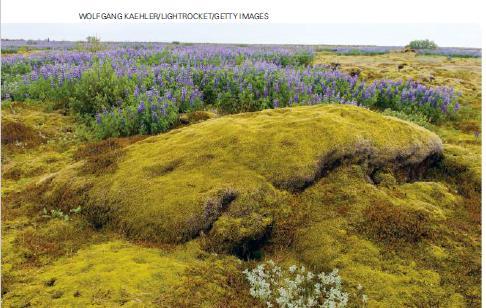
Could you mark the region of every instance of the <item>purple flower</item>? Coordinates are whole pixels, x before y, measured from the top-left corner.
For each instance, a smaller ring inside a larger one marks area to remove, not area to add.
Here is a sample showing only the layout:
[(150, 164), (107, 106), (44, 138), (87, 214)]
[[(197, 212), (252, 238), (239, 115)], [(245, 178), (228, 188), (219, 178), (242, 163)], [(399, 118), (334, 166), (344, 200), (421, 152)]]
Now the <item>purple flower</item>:
[(276, 99), (274, 99), (273, 102), (273, 108), (278, 108), (279, 106), (279, 101)]
[(140, 103), (137, 109), (137, 112), (140, 113), (144, 112), (145, 108), (144, 102), (143, 101), (141, 102)]
[(458, 111), (460, 107), (459, 103), (456, 102), (454, 106), (454, 111), (457, 112)]

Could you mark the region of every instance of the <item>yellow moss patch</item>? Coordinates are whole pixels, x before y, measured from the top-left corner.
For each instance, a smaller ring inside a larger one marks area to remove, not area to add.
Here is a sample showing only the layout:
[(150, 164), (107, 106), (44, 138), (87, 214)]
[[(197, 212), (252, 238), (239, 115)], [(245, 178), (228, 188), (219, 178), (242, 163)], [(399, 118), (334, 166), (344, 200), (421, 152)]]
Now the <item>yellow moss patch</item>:
[(76, 256), (58, 261), (53, 266), (47, 267), (33, 279), (28, 286), (10, 293), (6, 296), (4, 304), (14, 306), (29, 303), (34, 306), (83, 306), (90, 305), (115, 306), (127, 303), (136, 304), (148, 304), (172, 284), (176, 284), (187, 265), (173, 258), (164, 256), (156, 249), (150, 249), (142, 248), (122, 242), (112, 242), (93, 246), (89, 249), (81, 250)]
[[(201, 252), (196, 244), (192, 243), (167, 252), (154, 248), (144, 248), (120, 241), (115, 241), (96, 245), (80, 250), (74, 257), (61, 259), (52, 265), (44, 268), (23, 285), (13, 285), (4, 298), (4, 307), (16, 307), (24, 305), (57, 307), (74, 306), (98, 306), (111, 307), (124, 305), (130, 307), (156, 307), (168, 301), (194, 305), (212, 307), (232, 298), (235, 302), (235, 295), (239, 292), (235, 285), (228, 284), (229, 279), (234, 278), (240, 288), (243, 281), (239, 262), (233, 258), (221, 258), (217, 260)], [(239, 298), (243, 301), (252, 301), (246, 296), (240, 294)], [(176, 294), (184, 295), (183, 299), (174, 295)]]
[(14, 140), (15, 142), (2, 146), (2, 189), (3, 195), (24, 190), (28, 185), (33, 183), (46, 174), (58, 171), (72, 162), (72, 150), (79, 142), (78, 137), (75, 132), (75, 125), (73, 119), (58, 112), (45, 112), (40, 107), (30, 106), (20, 103), (13, 103), (2, 107), (2, 127), (11, 123), (21, 124), (31, 132), (32, 136), (25, 141), (17, 140), (15, 133), (7, 129), (2, 132), (2, 140)]

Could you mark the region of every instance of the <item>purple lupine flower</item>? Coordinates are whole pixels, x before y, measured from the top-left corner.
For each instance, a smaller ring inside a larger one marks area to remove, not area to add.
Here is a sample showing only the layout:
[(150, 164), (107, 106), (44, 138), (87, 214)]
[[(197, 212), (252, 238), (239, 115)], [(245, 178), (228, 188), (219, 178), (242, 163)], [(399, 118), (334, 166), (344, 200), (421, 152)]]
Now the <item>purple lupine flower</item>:
[(454, 111), (457, 112), (459, 110), (460, 106), (458, 102), (456, 102), (454, 106)]

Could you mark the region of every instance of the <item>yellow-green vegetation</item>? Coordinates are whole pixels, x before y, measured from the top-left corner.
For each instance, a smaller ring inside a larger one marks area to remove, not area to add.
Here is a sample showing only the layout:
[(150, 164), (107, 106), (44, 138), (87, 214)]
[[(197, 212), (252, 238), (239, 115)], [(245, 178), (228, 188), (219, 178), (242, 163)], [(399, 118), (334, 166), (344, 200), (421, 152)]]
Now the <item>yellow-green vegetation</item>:
[(419, 55), (412, 52), (394, 52), (381, 55), (369, 56), (365, 55), (359, 56), (336, 55), (335, 53), (325, 52), (321, 52), (316, 56), (315, 63), (320, 64), (331, 64), (338, 65), (341, 70), (356, 74), (367, 80), (383, 79), (383, 78), (396, 80), (405, 79), (413, 79), (430, 86), (449, 86), (463, 93), (464, 97), (462, 103), (473, 108), (475, 113), (469, 113), (478, 119), (480, 116), (481, 104), (481, 58), (450, 58), (442, 56)]
[(346, 291), (352, 293), (361, 284), (371, 307), (480, 307), (481, 250), (480, 199), (481, 190), (480, 87), (480, 60), (396, 53), (373, 56), (342, 56), (320, 53), (315, 60), (320, 63), (340, 63), (343, 70), (359, 70), (364, 78), (414, 78), (431, 85), (449, 85), (464, 93), (462, 100), (463, 110), (454, 121), (423, 127), (394, 117), (351, 106), (324, 105), (279, 109), (228, 116), (202, 112), (182, 115), (180, 123), (191, 125), (150, 137), (119, 138), (87, 142), (72, 118), (58, 112), (48, 112), (34, 106), (14, 103), (2, 108), (2, 304), (6, 307), (94, 307), (249, 307), (261, 305), (252, 298), (242, 270), (269, 258), (283, 266), (304, 265), (316, 273), (338, 268)]
[(2, 193), (20, 191), (26, 184), (35, 182), (47, 173), (56, 172), (71, 162), (72, 152), (79, 141), (73, 119), (57, 112), (46, 112), (39, 107), (33, 107), (18, 103), (2, 106)]
[(305, 263), (322, 271), (340, 267), (343, 279), (351, 284), (362, 284), (370, 298), (369, 305), (382, 307), (416, 305), (440, 306), (460, 298), (463, 304), (458, 306), (478, 305), (477, 299), (480, 288), (479, 276), (466, 282), (465, 275), (460, 273), (480, 271), (480, 255), (476, 252), (479, 247), (479, 238), (471, 239), (469, 234), (479, 232), (479, 226), (464, 228), (456, 225), (456, 220), (464, 218), (466, 211), (463, 198), (454, 193), (445, 183), (435, 182), (418, 182), (389, 185), (375, 185), (366, 181), (360, 167), (352, 166), (337, 170), (300, 196), (300, 203), (308, 205), (310, 214), (307, 226), (297, 231), (295, 257), (300, 259)]
[[(264, 111), (253, 114), (243, 114), (214, 119), (143, 140), (126, 148), (113, 171), (97, 177), (83, 177), (84, 166), (67, 168), (51, 179), (45, 195), (57, 200), (60, 193), (64, 198), (67, 191), (73, 191), (76, 198), (81, 194), (75, 192), (90, 190), (88, 200), (84, 201), (85, 212), (98, 224), (113, 226), (132, 238), (169, 243), (183, 242), (210, 229), (212, 225), (228, 208), (249, 211), (260, 211), (268, 212), (278, 208), (273, 199), (255, 202), (252, 198), (245, 200), (246, 196), (261, 191), (278, 199), (280, 195), (301, 191), (311, 185), (337, 165), (352, 162), (368, 165), (370, 171), (388, 166), (396, 169), (403, 168), (409, 173), (427, 160), (441, 153), (442, 147), (440, 139), (432, 133), (418, 126), (382, 116), (377, 113), (351, 106), (320, 105), (316, 106)], [(94, 168), (105, 168), (104, 162)], [(235, 204), (229, 205), (236, 198)], [(69, 207), (58, 205), (64, 209)]]
[[(24, 287), (11, 286), (16, 289), (5, 296), (5, 302), (12, 306), (61, 307), (71, 306), (82, 307), (92, 306), (115, 307), (119, 306), (134, 307), (156, 307), (169, 304), (176, 306), (181, 306), (188, 302), (197, 302), (200, 307), (222, 306), (229, 300), (240, 301), (240, 306), (252, 305), (252, 300), (244, 291), (238, 289), (243, 287), (243, 281), (238, 278), (242, 269), (241, 261), (233, 257), (216, 258), (202, 251), (193, 243), (163, 252), (156, 248), (145, 248), (122, 241), (113, 241), (95, 245), (81, 250), (71, 258), (64, 258), (44, 268), (26, 281)], [(226, 280), (235, 275), (234, 281)]]

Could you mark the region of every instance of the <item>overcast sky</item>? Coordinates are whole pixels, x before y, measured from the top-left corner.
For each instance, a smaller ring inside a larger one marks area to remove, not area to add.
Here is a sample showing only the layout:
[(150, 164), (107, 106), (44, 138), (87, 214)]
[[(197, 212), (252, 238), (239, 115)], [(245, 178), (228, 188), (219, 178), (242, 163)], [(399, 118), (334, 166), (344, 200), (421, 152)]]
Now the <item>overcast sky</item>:
[(102, 24), (89, 23), (51, 24), (11, 24), (2, 24), (2, 38), (19, 39), (81, 40), (90, 35), (95, 35), (106, 41), (157, 41), (168, 42), (173, 41), (192, 42), (227, 43), (292, 44), (346, 44), (398, 46), (402, 46), (414, 39), (423, 39), (427, 38), (435, 41), (439, 46), (458, 47), (481, 47), (481, 30), (478, 24), (382, 24), (285, 24), (265, 23), (243, 24), (232, 23), (224, 24), (183, 23), (159, 24), (124, 23)]

